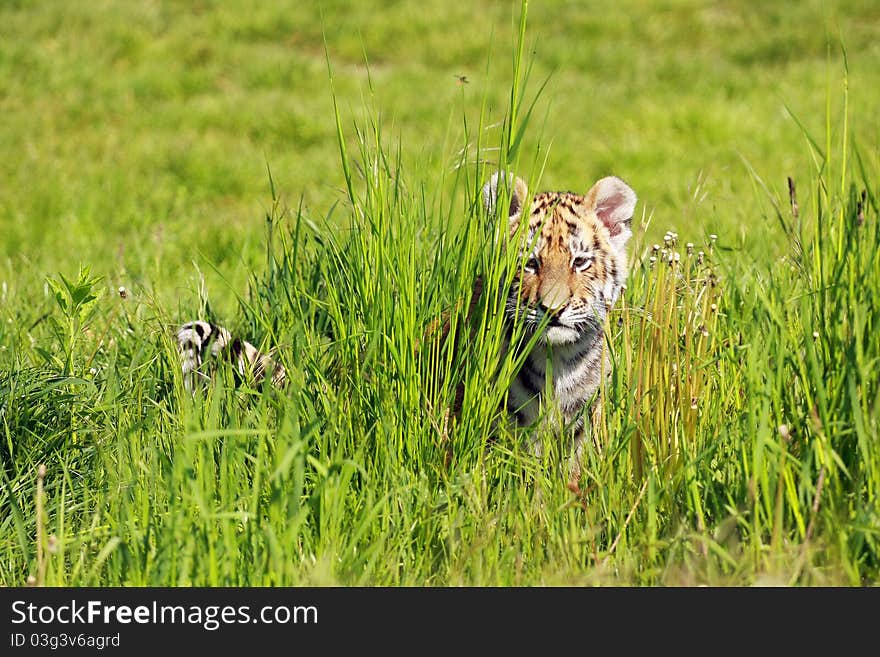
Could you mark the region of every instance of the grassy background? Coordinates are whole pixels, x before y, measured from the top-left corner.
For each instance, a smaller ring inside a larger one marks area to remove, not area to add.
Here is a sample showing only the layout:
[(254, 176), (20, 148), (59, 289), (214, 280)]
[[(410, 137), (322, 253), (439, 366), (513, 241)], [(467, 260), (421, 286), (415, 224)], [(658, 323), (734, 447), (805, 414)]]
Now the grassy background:
[[(3, 276), (22, 303), (30, 303), (42, 276), (86, 263), (118, 285), (145, 285), (170, 304), (194, 289), (194, 262), (216, 264), (240, 291), (244, 278), (241, 261), (251, 264), (261, 249), (262, 219), (270, 203), (266, 161), (285, 202), (324, 215), (342, 188), (323, 45), (321, 12), (347, 136), (363, 114), (364, 98), (380, 112), (390, 134), (400, 138), (406, 161), (437, 170), (454, 165), (465, 116), (475, 125), (483, 96), (488, 100), (488, 124), (502, 120), (509, 88), (515, 3), (487, 2), (452, 7), (446, 2), (266, 3), (255, 9), (247, 2), (4, 2), (0, 24), (0, 150)], [(878, 56), (876, 2), (800, 2), (791, 6), (751, 2), (627, 2), (592, 12), (575, 3), (545, 2), (531, 6), (528, 40), (535, 84), (552, 75), (538, 108), (527, 140), (550, 149), (543, 187), (585, 190), (597, 177), (613, 171), (630, 182), (655, 220), (655, 238), (667, 229), (696, 231), (704, 227), (766, 255), (766, 207), (753, 195), (744, 157), (772, 187), (782, 189), (786, 175), (803, 178), (810, 164), (800, 132), (785, 110), (787, 104), (813, 135), (823, 133), (827, 90), (839, 90), (843, 60), (836, 40), (843, 39), (850, 59), (851, 110), (855, 126), (873, 137), (877, 130)], [(211, 292), (228, 303), (232, 296), (210, 274)], [(365, 57), (371, 66), (373, 92), (368, 87)]]
[[(504, 267), (489, 259), (467, 203), (487, 172), (506, 151), (460, 152), (466, 143), (498, 146), (509, 104), (519, 5), (495, 2), (456, 6), (430, 0), (417, 3), (238, 3), (5, 2), (0, 9), (0, 245), (0, 375), (3, 481), (0, 545), (2, 581), (85, 584), (468, 583), (864, 583), (877, 577), (877, 341), (876, 189), (880, 60), (877, 3), (624, 2), (598, 13), (571, 2), (534, 3), (525, 37), (529, 100), (548, 76), (519, 152), (518, 171), (534, 179), (545, 161), (540, 187), (585, 190), (601, 175), (620, 174), (636, 189), (649, 223), (634, 240), (635, 255), (675, 229), (685, 274), (680, 280), (639, 260), (619, 320), (613, 400), (579, 497), (552, 470), (509, 445), (483, 450), (498, 398), (482, 383), (499, 358), (489, 337), (457, 356), (441, 352), (444, 383), (432, 383), (436, 361), (410, 351), (428, 321), (466, 292), (475, 273), (501, 277)], [(252, 394), (219, 386), (192, 401), (181, 392), (167, 327), (205, 310), (213, 317), (281, 349), (293, 383), (285, 393)], [(450, 434), (442, 423), (450, 373), (468, 382), (466, 421)], [(323, 42), (326, 38), (354, 185), (350, 198), (340, 158)], [(59, 272), (74, 282), (81, 263), (102, 281), (65, 291)], [(802, 219), (790, 220), (785, 178), (797, 180)], [(44, 515), (33, 504), (40, 462), (48, 463)], [(720, 236), (702, 265), (686, 257), (685, 241), (709, 251), (708, 233)], [(850, 241), (862, 187), (869, 228)], [(720, 279), (723, 297), (703, 291)]]

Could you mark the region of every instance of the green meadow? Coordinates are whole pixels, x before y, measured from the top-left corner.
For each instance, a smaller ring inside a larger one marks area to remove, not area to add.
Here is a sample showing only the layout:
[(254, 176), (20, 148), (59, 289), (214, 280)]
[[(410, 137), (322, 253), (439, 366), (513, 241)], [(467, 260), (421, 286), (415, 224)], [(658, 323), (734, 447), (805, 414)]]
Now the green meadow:
[[(880, 576), (880, 184), (880, 5), (871, 0), (782, 3), (623, 0), (608, 6), (584, 2), (248, 2), (6, 1), (0, 14), (0, 585), (193, 585), (874, 585)], [(537, 458), (502, 420), (505, 389), (518, 364), (501, 350), (500, 296), (518, 263), (491, 243), (497, 221), (481, 209), (480, 188), (497, 168), (516, 171), (533, 189), (586, 190), (604, 175), (622, 176), (638, 193), (628, 286), (605, 327), (613, 368), (583, 456), (581, 481), (570, 485), (559, 431), (539, 429), (546, 451)], [(285, 387), (235, 381), (223, 365), (194, 395), (185, 390), (173, 336), (178, 325), (196, 317), (213, 320), (275, 355), (288, 372)], [(433, 340), (427, 328), (447, 317), (456, 343)], [(477, 276), (488, 290), (469, 316), (465, 311)], [(464, 390), (460, 416), (447, 412), (459, 388)]]

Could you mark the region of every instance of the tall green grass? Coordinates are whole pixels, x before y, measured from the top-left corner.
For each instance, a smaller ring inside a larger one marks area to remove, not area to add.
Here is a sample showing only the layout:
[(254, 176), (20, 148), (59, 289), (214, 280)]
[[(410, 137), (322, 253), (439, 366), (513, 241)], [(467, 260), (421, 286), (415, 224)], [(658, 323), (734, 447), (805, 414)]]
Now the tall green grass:
[[(838, 138), (829, 111), (824, 149), (806, 134), (812, 178), (797, 182), (798, 195), (777, 197), (755, 176), (779, 229), (766, 238), (789, 240), (784, 258), (766, 264), (706, 234), (669, 233), (662, 243), (645, 242), (648, 213), (637, 216), (629, 284), (606, 326), (613, 371), (602, 394), (603, 414), (592, 425), (579, 485), (569, 486), (559, 430), (544, 429), (548, 449), (537, 458), (502, 421), (503, 397), (518, 363), (501, 351), (502, 297), (517, 262), (494, 241), (499, 221), (481, 210), (480, 187), (496, 168), (515, 171), (541, 188), (542, 150), (525, 151), (522, 134), (538, 130), (531, 107), (540, 87), (528, 77), (524, 4), (513, 61), (511, 90), (503, 123), (465, 126), (465, 144), (451, 163), (424, 167), (385, 136), (377, 111), (351, 129), (338, 109), (335, 117), (345, 194), (326, 215), (284, 206), (274, 193), (265, 220), (265, 263), (253, 271), (230, 328), (268, 349), (273, 347), (289, 375), (286, 388), (236, 386), (222, 367), (209, 385), (190, 396), (184, 389), (172, 337), (174, 324), (211, 309), (210, 298), (195, 299), (170, 310), (138, 290), (111, 294), (85, 270), (72, 280), (52, 277), (57, 307), (22, 339), (11, 368), (1, 373), (0, 582), (60, 585), (192, 585), (365, 584), (417, 585), (875, 583), (880, 571), (880, 455), (878, 451), (880, 268), (877, 202), (878, 151), (843, 132)], [(448, 320), (451, 337), (437, 342), (428, 328)], [(473, 309), (468, 302), (478, 276), (485, 292)], [(463, 390), (461, 413), (450, 413), (457, 391)]]

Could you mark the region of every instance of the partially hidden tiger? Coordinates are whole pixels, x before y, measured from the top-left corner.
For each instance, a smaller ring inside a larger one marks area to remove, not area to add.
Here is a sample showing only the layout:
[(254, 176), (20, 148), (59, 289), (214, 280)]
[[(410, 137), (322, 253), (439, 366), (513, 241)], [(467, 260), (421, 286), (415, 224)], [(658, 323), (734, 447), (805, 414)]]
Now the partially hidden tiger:
[[(505, 349), (517, 349), (512, 338), (516, 328), (528, 335), (538, 333), (508, 389), (506, 410), (514, 426), (533, 427), (545, 418), (559, 417), (570, 437), (571, 475), (577, 476), (588, 416), (599, 414), (597, 390), (612, 369), (605, 343), (605, 319), (624, 288), (628, 270), (626, 246), (632, 234), (631, 223), (637, 201), (636, 193), (621, 179), (610, 175), (599, 180), (584, 194), (549, 191), (530, 196), (522, 178), (496, 172), (482, 189), (484, 210), (492, 217), (500, 198), (508, 202), (505, 246), (516, 250), (521, 262), (505, 295)], [(193, 389), (199, 379), (208, 379), (207, 364), (221, 360), (232, 362), (236, 376), (247, 377), (258, 383), (268, 377), (275, 385), (284, 386), (287, 374), (281, 364), (246, 341), (232, 336), (225, 328), (203, 321), (192, 321), (181, 326), (176, 337), (187, 389)], [(483, 281), (476, 280), (471, 309), (483, 292)], [(540, 452), (540, 444), (531, 443)]]
[[(631, 222), (637, 201), (636, 193), (621, 179), (610, 175), (599, 180), (584, 194), (549, 191), (529, 197), (526, 183), (521, 178), (495, 173), (483, 189), (483, 204), (491, 216), (500, 197), (510, 200), (507, 210), (507, 248), (515, 248), (522, 266), (516, 268), (505, 302), (506, 332), (505, 349), (515, 349), (514, 327), (521, 327), (527, 336), (541, 332), (527, 343), (531, 345), (509, 387), (506, 404), (508, 414), (516, 426), (533, 426), (541, 421), (561, 422), (570, 438), (567, 448), (571, 456), (570, 475), (578, 478), (588, 416), (600, 415), (598, 388), (611, 373), (611, 362), (606, 345), (605, 320), (624, 288), (628, 270), (626, 245), (632, 235)], [(536, 453), (542, 452), (542, 444), (534, 439), (530, 442)], [(506, 182), (509, 187), (506, 194), (499, 194), (499, 185)]]
[(185, 388), (192, 393), (200, 383), (206, 383), (210, 378), (210, 372), (217, 363), (226, 361), (233, 365), (232, 370), (236, 383), (248, 380), (258, 385), (268, 376), (275, 386), (284, 386), (286, 382), (286, 369), (269, 355), (260, 352), (252, 343), (233, 336), (226, 328), (203, 320), (194, 320), (186, 323), (179, 327), (175, 337), (180, 358)]

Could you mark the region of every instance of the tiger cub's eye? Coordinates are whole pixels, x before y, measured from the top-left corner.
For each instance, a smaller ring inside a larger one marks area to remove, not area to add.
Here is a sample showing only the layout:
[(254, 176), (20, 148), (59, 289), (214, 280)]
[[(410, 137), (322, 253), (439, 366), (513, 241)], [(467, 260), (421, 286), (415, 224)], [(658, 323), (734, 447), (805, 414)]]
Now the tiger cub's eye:
[(586, 255), (580, 255), (573, 258), (572, 263), (572, 268), (578, 271), (582, 271), (588, 268), (592, 263), (593, 257)]

